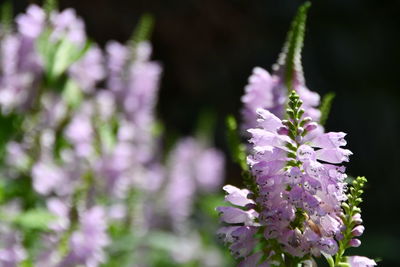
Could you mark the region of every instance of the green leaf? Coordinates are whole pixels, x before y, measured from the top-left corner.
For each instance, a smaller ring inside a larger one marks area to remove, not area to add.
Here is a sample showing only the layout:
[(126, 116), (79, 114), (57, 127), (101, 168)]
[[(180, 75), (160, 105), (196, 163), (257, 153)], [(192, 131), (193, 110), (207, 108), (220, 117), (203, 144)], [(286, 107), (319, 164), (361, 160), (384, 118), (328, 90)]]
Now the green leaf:
[(217, 195), (204, 195), (204, 196), (200, 198), (199, 203), (201, 211), (213, 218), (218, 218), (219, 216), (215, 209), (217, 207), (226, 205), (226, 203), (224, 200), (224, 196), (219, 194), (215, 194)]
[(79, 60), (87, 51), (90, 47), (91, 44), (88, 42), (83, 49), (80, 48), (75, 44), (69, 41), (68, 39), (64, 38), (60, 42), (54, 54), (54, 58), (51, 59), (55, 61), (54, 62), (53, 67), (50, 73), (55, 77), (53, 78), (58, 78), (62, 74), (75, 62)]
[(132, 48), (136, 48), (135, 46), (139, 43), (144, 41), (149, 40), (150, 37), (153, 30), (154, 24), (154, 17), (150, 14), (146, 14), (148, 13), (142, 15), (133, 33), (131, 38), (131, 42), (134, 47)]
[(151, 132), (153, 137), (158, 138), (162, 136), (165, 131), (165, 127), (161, 120), (156, 120), (154, 124), (152, 126), (152, 130)]
[(43, 8), (45, 11), (48, 16), (52, 11), (58, 10), (59, 6), (58, 0), (44, 0), (43, 7)]
[(282, 52), (279, 57), (278, 62), (274, 67), (274, 71), (282, 74), (284, 78), (285, 84), (290, 93), (293, 89), (294, 80), (304, 84), (304, 79), (302, 67), (301, 62), (301, 53), (303, 45), (304, 40), (306, 20), (307, 16), (307, 12), (312, 3), (306, 2), (301, 6), (300, 6), (295, 17), (292, 22), (290, 31), (288, 33), (285, 45)]
[(68, 80), (66, 84), (62, 93), (62, 96), (67, 105), (73, 109), (78, 107), (80, 104), (83, 98), (83, 94), (78, 85), (78, 84), (71, 80)]
[(32, 261), (33, 260), (27, 259), (25, 259), (25, 260), (21, 262), (19, 266), (22, 267), (34, 267), (34, 265)]
[(322, 253), (323, 257), (324, 256), (330, 267), (335, 267), (334, 260), (332, 256), (323, 252)]
[(227, 137), (228, 143), (233, 161), (240, 165), (242, 169), (243, 170), (247, 172), (248, 168), (246, 160), (246, 147), (242, 144), (238, 133), (238, 129), (236, 119), (231, 115), (226, 118), (227, 132)]
[(213, 138), (214, 129), (216, 124), (216, 120), (214, 114), (211, 110), (203, 110), (200, 114), (198, 119), (197, 121), (196, 132), (196, 138), (205, 144), (208, 144)]
[(14, 223), (22, 228), (26, 229), (27, 230), (43, 230), (43, 231), (48, 229), (48, 224), (53, 221), (56, 217), (45, 209), (32, 209), (34, 210), (29, 210), (16, 216), (13, 220)]
[(22, 116), (15, 114), (12, 113), (8, 114), (0, 114), (0, 125), (2, 126), (2, 130), (0, 132), (0, 163), (3, 161), (6, 154), (6, 148), (8, 143), (21, 129), (21, 125), (23, 120)]
[(6, 185), (4, 180), (0, 180), (0, 204), (2, 204), (6, 201), (5, 197), (6, 198), (5, 192), (6, 188)]
[(335, 93), (331, 92), (325, 95), (324, 95), (320, 108), (321, 113), (320, 122), (321, 125), (325, 125), (326, 122), (328, 118), (331, 108), (332, 103), (335, 97)]
[(101, 141), (102, 146), (103, 146), (106, 151), (111, 151), (112, 149), (115, 145), (116, 141), (116, 137), (114, 133), (113, 132), (112, 125), (111, 125), (108, 123), (102, 123), (99, 128), (99, 134)]
[(50, 88), (55, 89), (62, 90), (64, 86), (59, 87), (62, 81), (62, 76), (68, 69), (71, 65), (81, 59), (91, 47), (92, 43), (88, 40), (83, 48), (75, 44), (66, 38), (65, 37), (57, 41), (51, 40), (51, 30), (46, 30), (38, 39), (36, 43), (36, 47), (43, 60), (44, 64), (45, 74), (47, 84)]
[(0, 25), (1, 23), (3, 33), (5, 34), (11, 31), (12, 26), (13, 22), (13, 8), (10, 0), (6, 1), (0, 6)]

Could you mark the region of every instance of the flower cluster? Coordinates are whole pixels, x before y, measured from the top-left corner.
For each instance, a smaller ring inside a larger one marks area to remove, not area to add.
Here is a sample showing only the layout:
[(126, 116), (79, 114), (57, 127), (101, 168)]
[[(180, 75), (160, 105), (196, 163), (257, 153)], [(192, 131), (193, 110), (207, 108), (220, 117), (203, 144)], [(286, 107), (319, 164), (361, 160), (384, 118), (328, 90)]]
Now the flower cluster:
[[(263, 108), (268, 110), (278, 117), (283, 117), (287, 100), (287, 93), (288, 89), (284, 82), (283, 71), (275, 71), (272, 75), (264, 69), (260, 67), (255, 67), (252, 74), (249, 78), (249, 83), (245, 88), (245, 93), (242, 98), (244, 106), (242, 110), (243, 120), (243, 130), (249, 129), (257, 126), (257, 108)], [(297, 92), (303, 101), (303, 106), (306, 111), (305, 115), (310, 116), (313, 120), (318, 121), (321, 115), (319, 110), (316, 108), (320, 102), (320, 96), (316, 93), (309, 90), (305, 85), (303, 79), (301, 79), (294, 84), (295, 91)], [(301, 76), (303, 73), (296, 69), (296, 75)]]
[[(266, 109), (258, 109), (258, 127), (247, 130), (251, 135), (250, 141), (253, 153), (248, 157), (248, 162), (258, 190), (250, 200), (244, 191), (230, 188), (227, 200), (234, 204), (253, 208), (246, 211), (239, 210), (233, 207), (220, 210), (223, 214), (221, 219), (228, 223), (242, 223), (252, 231), (245, 234), (253, 243), (253, 249), (256, 244), (256, 239), (251, 236), (260, 231), (267, 241), (272, 240), (278, 242), (264, 245), (271, 252), (275, 250), (274, 246), (278, 246), (281, 251), (298, 258), (302, 259), (310, 255), (319, 256), (321, 252), (331, 255), (337, 254), (338, 248), (336, 239), (340, 239), (341, 231), (343, 224), (340, 218), (341, 212), (341, 202), (346, 200), (346, 188), (344, 167), (337, 164), (347, 161), (351, 152), (340, 147), (345, 146), (344, 133), (316, 133), (317, 127), (310, 117), (303, 117), (304, 111), (301, 107), (302, 103), (298, 95), (293, 92), (289, 99), (288, 120), (281, 120)], [(247, 251), (242, 250), (237, 256), (248, 257), (252, 250), (252, 246), (245, 245)], [(234, 197), (238, 192), (242, 192), (239, 203)], [(276, 255), (271, 253), (266, 260), (273, 260)], [(240, 212), (237, 214), (231, 213), (231, 209)], [(242, 212), (247, 213), (244, 218)]]
[[(152, 48), (149, 42), (140, 39), (126, 45), (113, 41), (106, 45), (105, 51), (87, 41), (84, 24), (73, 9), (46, 11), (32, 4), (26, 12), (16, 18), (16, 30), (11, 29), (0, 34), (0, 116), (16, 129), (8, 137), (4, 155), (3, 180), (0, 189), (10, 191), (1, 210), (9, 219), (3, 223), (0, 247), (0, 266), (15, 266), (23, 264), (31, 266), (98, 266), (102, 264), (120, 264), (131, 265), (132, 257), (138, 266), (152, 265), (150, 257), (143, 257), (143, 253), (152, 254), (151, 235), (158, 231), (183, 247), (192, 247), (192, 252), (166, 249), (175, 262), (197, 261), (206, 266), (221, 266), (221, 257), (217, 250), (205, 248), (197, 232), (189, 232), (193, 210), (197, 196), (211, 194), (219, 187), (224, 176), (224, 158), (221, 152), (194, 138), (179, 140), (171, 153), (165, 156), (161, 144), (162, 136), (157, 131), (156, 106), (162, 67), (158, 62), (151, 60)], [(121, 248), (119, 244), (128, 238), (136, 245)], [(209, 261), (211, 253), (215, 260)]]
[(255, 68), (242, 100), (244, 104), (242, 115), (244, 121), (242, 129), (246, 129), (249, 140), (247, 162), (248, 170), (244, 167), (245, 190), (229, 185), (223, 187), (227, 194), (225, 200), (234, 206), (217, 207), (224, 225), (217, 234), (228, 244), (231, 252), (237, 259), (241, 259), (239, 266), (298, 266), (298, 264), (313, 264), (313, 257), (325, 256), (332, 267), (347, 264), (354, 266), (374, 266), (375, 262), (364, 257), (355, 256), (346, 258), (343, 254), (346, 248), (359, 246), (360, 242), (356, 237), (360, 236), (365, 229), (361, 224), (360, 210), (357, 206), (361, 201), (360, 195), (366, 178), (356, 178), (348, 194), (348, 181), (343, 163), (348, 161), (352, 152), (344, 147), (346, 134), (342, 132), (325, 132), (323, 127), (319, 124), (320, 111), (315, 109), (319, 102), (319, 95), (306, 89), (300, 63), (301, 42), (303, 38), (305, 19), (308, 3), (300, 8), (294, 21), (286, 45), (272, 77), (261, 68)]

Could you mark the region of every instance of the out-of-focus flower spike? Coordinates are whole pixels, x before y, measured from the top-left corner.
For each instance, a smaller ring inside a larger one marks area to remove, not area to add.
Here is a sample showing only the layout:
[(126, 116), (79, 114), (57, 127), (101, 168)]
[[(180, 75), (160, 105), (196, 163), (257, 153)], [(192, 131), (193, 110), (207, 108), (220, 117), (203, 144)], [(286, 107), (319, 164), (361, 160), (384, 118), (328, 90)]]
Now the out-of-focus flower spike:
[(291, 28), (288, 34), (287, 39), (282, 52), (279, 57), (277, 64), (273, 65), (273, 70), (278, 73), (284, 76), (285, 84), (289, 91), (289, 92), (294, 89), (295, 85), (299, 84), (304, 85), (304, 76), (302, 67), (301, 62), (301, 55), (304, 39), (306, 19), (307, 17), (307, 12), (312, 3), (306, 2), (299, 8), (297, 14), (292, 23)]
[(328, 118), (331, 108), (332, 103), (335, 97), (335, 93), (332, 92), (325, 94), (322, 100), (320, 108), (321, 116), (319, 121), (320, 125), (324, 126)]

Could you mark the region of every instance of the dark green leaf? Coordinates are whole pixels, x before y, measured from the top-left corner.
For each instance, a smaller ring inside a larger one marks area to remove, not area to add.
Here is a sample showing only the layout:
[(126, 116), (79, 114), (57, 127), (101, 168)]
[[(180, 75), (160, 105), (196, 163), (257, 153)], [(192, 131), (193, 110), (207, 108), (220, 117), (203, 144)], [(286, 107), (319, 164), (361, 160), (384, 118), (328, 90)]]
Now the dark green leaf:
[(0, 7), (0, 18), (1, 30), (4, 31), (0, 34), (4, 34), (10, 32), (12, 27), (13, 19), (13, 10), (11, 2), (8, 0), (9, 1), (5, 1)]
[(325, 125), (326, 122), (328, 118), (331, 108), (332, 103), (335, 97), (335, 93), (331, 92), (325, 95), (324, 95), (320, 108), (321, 113), (320, 122), (321, 125)]

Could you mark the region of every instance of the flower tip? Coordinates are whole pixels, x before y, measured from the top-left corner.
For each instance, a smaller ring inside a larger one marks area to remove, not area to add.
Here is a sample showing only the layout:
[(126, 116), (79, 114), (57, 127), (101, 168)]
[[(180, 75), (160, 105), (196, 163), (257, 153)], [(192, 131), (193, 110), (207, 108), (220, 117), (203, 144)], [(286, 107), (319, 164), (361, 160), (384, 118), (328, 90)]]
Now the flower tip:
[(361, 241), (358, 239), (351, 239), (349, 242), (349, 246), (354, 247), (359, 247), (361, 245)]

